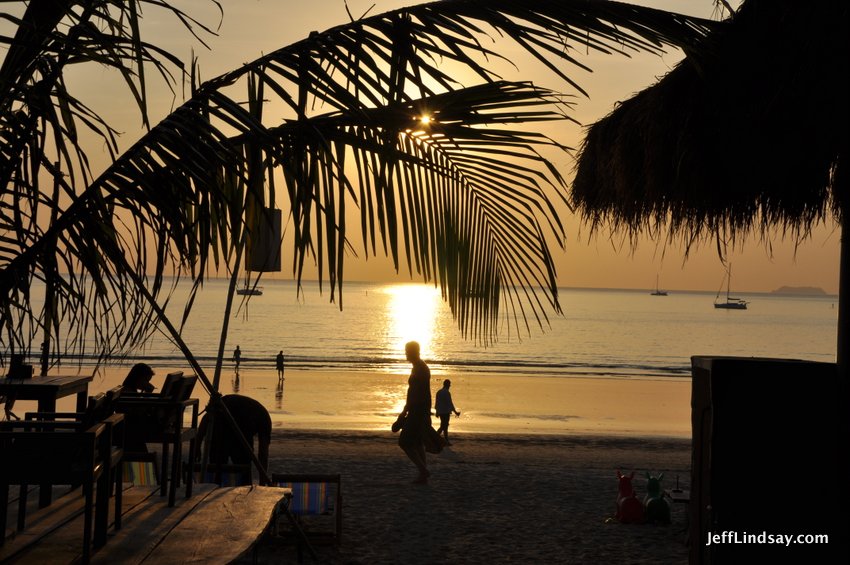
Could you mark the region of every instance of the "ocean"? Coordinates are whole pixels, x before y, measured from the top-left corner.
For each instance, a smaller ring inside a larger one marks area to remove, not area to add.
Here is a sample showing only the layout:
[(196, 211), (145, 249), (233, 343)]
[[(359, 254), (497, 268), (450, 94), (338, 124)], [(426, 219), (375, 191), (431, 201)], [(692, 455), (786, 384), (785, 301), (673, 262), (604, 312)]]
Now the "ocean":
[[(563, 376), (663, 377), (689, 375), (691, 355), (727, 355), (792, 358), (834, 362), (836, 345), (837, 296), (809, 297), (767, 294), (739, 294), (751, 302), (747, 311), (714, 309), (714, 293), (672, 292), (667, 296), (652, 296), (648, 290), (559, 289), (563, 314), (553, 314), (542, 328), (530, 319), (530, 333), (517, 333), (512, 321), (504, 323), (497, 343), (485, 347), (462, 336), (437, 288), (416, 284), (345, 283), (343, 310), (329, 302), (327, 289), (320, 295), (317, 283), (306, 282), (300, 297), (293, 282), (263, 281), (264, 293), (238, 305), (231, 318), (226, 358), (238, 343), (245, 367), (273, 367), (276, 353), (283, 350), (288, 368), (395, 371), (404, 360), (403, 343), (412, 340), (420, 341), (423, 355), (435, 373), (513, 374)], [(212, 364), (216, 358), (227, 287), (226, 281), (214, 280), (207, 282), (183, 336), (203, 366)], [(163, 336), (156, 337), (134, 356), (161, 365), (186, 365), (178, 349)]]
[[(291, 428), (386, 430), (403, 405), (409, 364), (404, 359), (404, 343), (416, 339), (432, 371), (434, 393), (448, 377), (462, 417), (452, 421), (452, 430), (466, 432), (569, 434), (589, 433), (688, 437), (690, 433), (690, 356), (698, 355), (777, 357), (833, 362), (836, 348), (837, 296), (809, 297), (767, 294), (738, 294), (751, 303), (746, 311), (714, 309), (714, 293), (670, 291), (668, 296), (651, 296), (649, 290), (560, 289), (563, 314), (553, 314), (542, 328), (530, 321), (530, 334), (517, 334), (512, 322), (506, 320), (498, 342), (485, 347), (462, 336), (437, 288), (418, 284), (346, 283), (342, 310), (313, 282), (305, 282), (299, 295), (293, 282), (263, 280), (263, 294), (238, 303), (232, 314), (219, 390), (256, 397), (268, 408), (276, 425)], [(206, 283), (182, 335), (209, 377), (213, 381), (228, 281), (212, 280)], [(130, 364), (144, 361), (156, 368), (158, 380), (173, 369), (190, 371), (178, 348), (163, 335), (155, 335), (143, 348), (99, 370), (89, 390), (95, 393), (120, 383)], [(285, 384), (277, 379), (274, 360), (279, 350), (286, 356)], [(237, 344), (243, 353), (238, 373), (230, 357)], [(52, 372), (76, 371), (75, 360), (66, 360)], [(91, 371), (90, 359), (83, 359), (83, 371)]]

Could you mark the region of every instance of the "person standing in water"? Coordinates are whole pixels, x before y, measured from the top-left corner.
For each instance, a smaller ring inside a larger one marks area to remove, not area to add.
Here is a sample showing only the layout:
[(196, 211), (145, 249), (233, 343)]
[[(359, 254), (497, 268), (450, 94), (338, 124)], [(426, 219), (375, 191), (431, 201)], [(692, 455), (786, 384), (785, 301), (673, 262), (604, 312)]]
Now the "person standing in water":
[(235, 363), (236, 370), (238, 371), (240, 365), (241, 357), (241, 352), (240, 347), (241, 346), (237, 345), (233, 353), (233, 360)]
[(279, 380), (283, 380), (284, 376), (284, 365), (285, 359), (282, 350), (280, 350), (276, 357), (276, 367)]
[(420, 356), (420, 345), (412, 340), (405, 345), (405, 352), (407, 360), (411, 362), (412, 366), (408, 384), (406, 403), (399, 417), (399, 421), (404, 421), (398, 442), (400, 447), (417, 468), (419, 474), (413, 482), (417, 484), (426, 484), (431, 473), (427, 469), (426, 455), (424, 444), (425, 434), (431, 426), (430, 416), (431, 412), (430, 369)]

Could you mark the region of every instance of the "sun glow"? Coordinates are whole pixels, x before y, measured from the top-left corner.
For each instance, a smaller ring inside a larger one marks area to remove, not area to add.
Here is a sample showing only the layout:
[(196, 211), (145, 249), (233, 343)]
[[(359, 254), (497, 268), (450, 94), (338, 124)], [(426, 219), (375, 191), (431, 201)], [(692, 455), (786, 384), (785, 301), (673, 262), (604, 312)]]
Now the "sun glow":
[(427, 115), (422, 115), (419, 119), (421, 125), (425, 126), (429, 126), (432, 122), (432, 118), (431, 116), (426, 114)]
[(387, 319), (388, 325), (386, 332), (386, 338), (394, 350), (399, 352), (400, 357), (404, 355), (404, 344), (410, 341), (417, 341), (420, 345), (422, 358), (427, 358), (432, 353), (431, 349), (432, 339), (435, 329), (440, 295), (438, 289), (425, 285), (406, 284), (390, 286), (387, 290), (391, 297)]

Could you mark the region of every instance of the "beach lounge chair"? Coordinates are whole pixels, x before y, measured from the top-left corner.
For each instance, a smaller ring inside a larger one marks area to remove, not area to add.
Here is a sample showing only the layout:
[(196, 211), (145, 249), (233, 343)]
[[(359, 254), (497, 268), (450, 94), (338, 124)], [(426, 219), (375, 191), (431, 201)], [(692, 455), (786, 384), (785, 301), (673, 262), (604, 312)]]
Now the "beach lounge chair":
[[(337, 474), (292, 474), (272, 473), (272, 485), (289, 490), (283, 501), (288, 511), (296, 520), (309, 541), (316, 544), (329, 543), (338, 545), (342, 534), (342, 507), (341, 476)], [(280, 529), (286, 522), (281, 515), (277, 522), (278, 529), (276, 533), (278, 537), (287, 537), (288, 528)]]

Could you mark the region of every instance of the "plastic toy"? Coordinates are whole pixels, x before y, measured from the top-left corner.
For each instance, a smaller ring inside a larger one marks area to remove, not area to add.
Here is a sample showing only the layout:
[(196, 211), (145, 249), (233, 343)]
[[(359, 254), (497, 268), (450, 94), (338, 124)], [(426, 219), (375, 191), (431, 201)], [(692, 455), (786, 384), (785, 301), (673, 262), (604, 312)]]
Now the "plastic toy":
[(647, 482), (647, 493), (644, 502), (644, 509), (645, 519), (647, 523), (654, 523), (669, 524), (671, 521), (670, 508), (668, 501), (664, 498), (661, 482), (663, 478), (663, 473), (659, 474), (656, 478), (646, 472)]
[(628, 476), (623, 475), (618, 469), (617, 474), (619, 481), (619, 491), (617, 501), (617, 506), (616, 519), (622, 523), (642, 523), (644, 520), (644, 507), (636, 496), (632, 483), (634, 476), (634, 471)]

